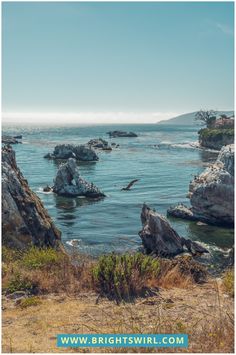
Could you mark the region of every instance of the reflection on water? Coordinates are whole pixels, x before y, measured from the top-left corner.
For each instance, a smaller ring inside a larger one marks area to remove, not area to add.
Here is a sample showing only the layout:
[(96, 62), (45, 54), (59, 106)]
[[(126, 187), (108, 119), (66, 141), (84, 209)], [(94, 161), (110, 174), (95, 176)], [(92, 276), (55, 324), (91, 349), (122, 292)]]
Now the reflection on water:
[[(101, 253), (112, 251), (121, 252), (133, 250), (140, 248), (141, 242), (138, 232), (141, 228), (140, 215), (142, 204), (145, 202), (165, 216), (167, 208), (180, 202), (189, 205), (189, 201), (186, 197), (189, 184), (194, 175), (201, 173), (206, 165), (217, 157), (217, 152), (196, 149), (197, 132), (198, 128), (157, 125), (131, 125), (123, 127), (116, 125), (108, 126), (58, 127), (16, 127), (3, 131), (11, 135), (23, 134), (23, 144), (15, 146), (17, 162), (31, 187), (39, 196), (58, 227), (62, 232), (62, 239), (67, 248), (71, 248), (71, 241), (75, 240), (79, 241), (78, 247), (87, 253), (97, 255)], [(100, 137), (119, 144), (119, 148), (108, 153), (99, 151), (99, 162), (79, 163), (80, 174), (87, 180), (93, 183), (105, 193), (107, 197), (102, 200), (95, 201), (82, 198), (72, 198), (60, 197), (52, 193), (45, 193), (41, 190), (47, 185), (52, 186), (59, 165), (63, 162), (44, 159), (44, 155), (53, 151), (55, 145), (67, 143), (73, 144), (83, 144), (94, 138)], [(199, 226), (194, 222), (171, 219), (171, 223), (180, 235), (203, 243), (210, 251), (210, 255), (202, 257), (208, 263), (212, 263), (216, 266), (223, 263), (229, 248), (233, 245), (233, 231), (211, 226)], [(105, 132), (119, 129), (133, 131), (138, 134), (138, 138), (125, 138), (109, 139)], [(130, 191), (120, 191), (133, 179), (139, 179), (138, 183), (134, 185)]]

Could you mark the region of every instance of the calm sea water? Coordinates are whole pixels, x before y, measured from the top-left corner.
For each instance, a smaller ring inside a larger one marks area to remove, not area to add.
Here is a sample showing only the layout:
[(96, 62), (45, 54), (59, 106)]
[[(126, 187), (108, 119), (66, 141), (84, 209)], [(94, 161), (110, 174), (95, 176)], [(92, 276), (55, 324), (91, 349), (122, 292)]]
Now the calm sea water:
[[(23, 144), (14, 145), (18, 165), (27, 179), (32, 189), (38, 194), (55, 223), (62, 232), (62, 240), (66, 247), (70, 249), (72, 240), (78, 240), (80, 249), (93, 255), (113, 251), (123, 252), (140, 248), (141, 242), (138, 233), (141, 228), (140, 213), (144, 201), (159, 212), (165, 215), (168, 207), (179, 202), (189, 205), (189, 201), (186, 197), (189, 183), (193, 176), (200, 173), (208, 163), (216, 159), (217, 153), (198, 149), (191, 144), (197, 142), (197, 128), (186, 126), (181, 127), (166, 125), (150, 125), (75, 126), (55, 127), (3, 127), (3, 134), (23, 134)], [(102, 137), (109, 140), (105, 132), (116, 129), (122, 129), (136, 132), (139, 138), (120, 138), (110, 140), (119, 144), (119, 148), (115, 149), (111, 152), (99, 152), (99, 161), (94, 163), (79, 163), (79, 168), (82, 176), (95, 184), (108, 196), (104, 199), (96, 202), (82, 198), (71, 198), (59, 197), (52, 193), (43, 193), (43, 186), (52, 185), (58, 168), (58, 163), (42, 158), (46, 153), (51, 152), (56, 144), (65, 143), (73, 143), (78, 144), (85, 143), (92, 138)], [(209, 249), (210, 255), (202, 257), (203, 262), (212, 263), (216, 266), (224, 264), (229, 249), (233, 244), (233, 230), (210, 226), (200, 226), (193, 222), (171, 219), (171, 223), (180, 235), (202, 243)], [(134, 178), (140, 179), (130, 191), (120, 191), (126, 185)]]

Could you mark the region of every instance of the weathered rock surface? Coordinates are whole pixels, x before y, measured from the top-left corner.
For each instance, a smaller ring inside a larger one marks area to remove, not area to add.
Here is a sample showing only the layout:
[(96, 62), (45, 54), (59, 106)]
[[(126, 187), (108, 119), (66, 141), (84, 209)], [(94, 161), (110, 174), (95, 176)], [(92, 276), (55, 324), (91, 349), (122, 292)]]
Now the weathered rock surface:
[(86, 144), (89, 144), (87, 145), (96, 149), (99, 149), (107, 151), (111, 151), (112, 149), (112, 148), (107, 141), (101, 138), (97, 139), (92, 139)]
[(2, 238), (3, 244), (11, 247), (24, 248), (30, 245), (41, 246), (41, 247), (46, 246), (57, 247), (61, 246), (60, 241), (61, 233), (55, 226), (37, 195), (30, 189), (26, 179), (25, 179), (17, 166), (15, 158), (15, 151), (10, 147), (4, 147), (2, 150)]
[(191, 207), (188, 212), (182, 213), (181, 208), (177, 207), (168, 210), (168, 214), (177, 217), (197, 220), (211, 224), (229, 226), (233, 226), (234, 222), (234, 145), (229, 145), (222, 148), (219, 154), (217, 161), (204, 171), (190, 183), (189, 192)]
[(196, 218), (193, 214), (192, 210), (186, 206), (182, 204), (178, 204), (177, 206), (170, 207), (167, 211), (167, 216), (171, 216), (173, 217), (185, 219), (194, 221)]
[(54, 148), (54, 152), (53, 153), (49, 153), (44, 156), (44, 158), (53, 159), (60, 159), (65, 160), (71, 158), (73, 158), (79, 161), (95, 161), (99, 160), (99, 159), (96, 153), (91, 147), (92, 146), (84, 145), (79, 145), (65, 144), (61, 144), (63, 145), (58, 145)]
[(129, 132), (117, 130), (113, 131), (110, 131), (106, 133), (111, 137), (109, 138), (125, 137), (138, 137), (137, 134), (133, 133), (134, 132)]
[(14, 144), (23, 143), (17, 139), (22, 139), (22, 136), (14, 136), (2, 135), (2, 143), (5, 144)]
[(233, 176), (234, 176), (234, 144), (233, 144), (222, 147), (217, 159), (217, 163), (221, 162), (223, 164), (223, 168)]
[(193, 242), (189, 239), (184, 238), (179, 236), (177, 232), (173, 229), (165, 217), (151, 209), (144, 203), (141, 214), (141, 220), (143, 228), (139, 233), (146, 251), (149, 255), (151, 253), (161, 257), (173, 257), (184, 252), (186, 250), (193, 254), (208, 252), (207, 250), (197, 243)]
[(54, 181), (53, 191), (59, 195), (71, 197), (79, 196), (83, 196), (93, 198), (100, 198), (105, 196), (98, 188), (91, 183), (89, 183), (82, 178), (79, 173), (79, 169), (76, 163), (76, 160), (70, 157), (65, 164), (61, 165), (57, 173), (56, 177)]

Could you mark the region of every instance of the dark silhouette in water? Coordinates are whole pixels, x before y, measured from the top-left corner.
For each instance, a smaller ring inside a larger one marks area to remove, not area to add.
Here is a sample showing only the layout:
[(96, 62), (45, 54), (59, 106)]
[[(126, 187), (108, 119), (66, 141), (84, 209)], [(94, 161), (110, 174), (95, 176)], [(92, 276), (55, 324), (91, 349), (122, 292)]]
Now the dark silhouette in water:
[(130, 190), (130, 189), (133, 185), (135, 183), (138, 181), (139, 181), (139, 179), (135, 179), (133, 180), (125, 187), (120, 190), (126, 190), (124, 191)]

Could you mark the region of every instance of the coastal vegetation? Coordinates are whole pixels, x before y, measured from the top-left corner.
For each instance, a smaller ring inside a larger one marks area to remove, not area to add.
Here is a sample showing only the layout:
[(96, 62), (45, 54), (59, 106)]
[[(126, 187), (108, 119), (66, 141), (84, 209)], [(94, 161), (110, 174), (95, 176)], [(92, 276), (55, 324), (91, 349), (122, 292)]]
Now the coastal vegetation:
[(230, 296), (234, 297), (234, 270), (232, 267), (231, 269), (227, 270), (224, 275), (223, 278), (223, 285), (226, 291)]
[(115, 299), (118, 303), (125, 299), (130, 301), (136, 296), (144, 295), (149, 292), (148, 286), (157, 279), (160, 271), (160, 264), (158, 260), (146, 255), (139, 253), (132, 255), (128, 254), (118, 255), (114, 254), (101, 256), (92, 270), (92, 273), (94, 284), (100, 294), (105, 295), (111, 299)]
[[(233, 352), (233, 294), (227, 290), (232, 290), (232, 273), (227, 273), (222, 283), (210, 277), (202, 265), (194, 261), (191, 256), (172, 259), (160, 259), (138, 253), (121, 255), (111, 254), (95, 259), (74, 252), (70, 257), (60, 251), (44, 248), (36, 251), (34, 247), (24, 251), (18, 251), (4, 247), (3, 252), (3, 337), (3, 352), (57, 352), (55, 334), (62, 332), (69, 333), (178, 333), (187, 333), (189, 337), (189, 347), (186, 352)], [(115, 348), (116, 352), (169, 352), (171, 349)], [(88, 348), (76, 349), (76, 352), (90, 352)], [(98, 348), (99, 352), (110, 352), (109, 348)], [(202, 274), (201, 283), (196, 275)], [(66, 352), (75, 352), (72, 348)], [(137, 292), (144, 289), (143, 293)], [(16, 279), (20, 280), (17, 285)]]
[(222, 146), (235, 143), (234, 142), (234, 128), (204, 128), (200, 130), (199, 129), (198, 135), (199, 133), (199, 142), (201, 146), (207, 147), (213, 149), (220, 150)]
[(199, 110), (195, 115), (195, 120), (199, 120), (206, 125), (206, 128), (200, 129), (198, 133), (199, 135), (199, 142), (201, 146), (213, 149), (219, 150), (225, 145), (234, 144), (234, 116), (230, 117), (225, 114), (221, 114), (218, 118), (216, 115), (216, 111), (212, 110)]

